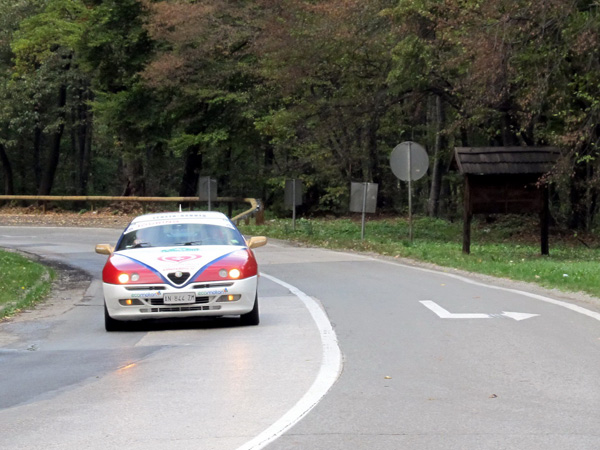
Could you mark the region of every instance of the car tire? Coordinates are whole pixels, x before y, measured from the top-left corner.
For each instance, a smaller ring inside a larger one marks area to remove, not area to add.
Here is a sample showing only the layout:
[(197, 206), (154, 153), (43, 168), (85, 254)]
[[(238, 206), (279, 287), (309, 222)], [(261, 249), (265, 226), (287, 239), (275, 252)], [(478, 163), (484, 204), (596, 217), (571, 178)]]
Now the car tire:
[(105, 303), (104, 308), (105, 330), (108, 332), (118, 331), (122, 331), (126, 329), (126, 326), (124, 322), (113, 319), (109, 314)]
[(258, 325), (260, 321), (259, 314), (258, 296), (256, 295), (253, 309), (249, 312), (240, 316), (240, 324), (244, 326), (253, 326)]

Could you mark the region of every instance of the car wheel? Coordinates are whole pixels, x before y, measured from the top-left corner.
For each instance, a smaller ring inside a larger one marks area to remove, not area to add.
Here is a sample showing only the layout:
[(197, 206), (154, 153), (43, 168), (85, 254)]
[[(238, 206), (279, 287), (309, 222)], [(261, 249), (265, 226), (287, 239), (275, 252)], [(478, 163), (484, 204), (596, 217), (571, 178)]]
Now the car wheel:
[(126, 326), (124, 322), (113, 319), (109, 314), (105, 303), (104, 308), (105, 328), (107, 332), (118, 331), (122, 331), (126, 329)]
[(240, 315), (240, 321), (241, 325), (247, 326), (258, 325), (260, 321), (259, 316), (259, 312), (258, 297), (256, 296), (253, 309), (248, 313)]

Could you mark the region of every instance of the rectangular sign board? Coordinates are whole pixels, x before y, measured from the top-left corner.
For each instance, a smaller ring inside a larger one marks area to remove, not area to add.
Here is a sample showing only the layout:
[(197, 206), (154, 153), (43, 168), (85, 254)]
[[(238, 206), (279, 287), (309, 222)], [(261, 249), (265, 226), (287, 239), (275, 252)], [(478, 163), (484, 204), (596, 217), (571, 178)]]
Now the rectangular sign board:
[[(363, 212), (363, 205), (365, 213), (375, 213), (376, 211), (378, 188), (378, 184), (376, 183), (360, 183), (352, 182), (351, 185), (350, 212)], [(365, 184), (366, 184), (366, 199), (365, 196)]]
[(217, 201), (217, 181), (208, 177), (199, 177), (199, 186), (198, 193), (199, 201)]
[(285, 181), (284, 203), (286, 208), (291, 209), (295, 206), (302, 205), (303, 185), (302, 180), (296, 179), (289, 179)]

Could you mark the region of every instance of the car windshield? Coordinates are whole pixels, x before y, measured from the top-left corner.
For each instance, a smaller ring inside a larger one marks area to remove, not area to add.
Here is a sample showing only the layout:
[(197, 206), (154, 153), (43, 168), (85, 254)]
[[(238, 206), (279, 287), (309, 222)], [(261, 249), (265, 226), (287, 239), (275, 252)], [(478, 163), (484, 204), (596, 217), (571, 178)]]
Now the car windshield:
[(216, 245), (244, 245), (243, 238), (236, 229), (212, 224), (192, 223), (180, 223), (145, 227), (126, 232), (119, 242), (117, 250), (154, 247), (183, 246)]

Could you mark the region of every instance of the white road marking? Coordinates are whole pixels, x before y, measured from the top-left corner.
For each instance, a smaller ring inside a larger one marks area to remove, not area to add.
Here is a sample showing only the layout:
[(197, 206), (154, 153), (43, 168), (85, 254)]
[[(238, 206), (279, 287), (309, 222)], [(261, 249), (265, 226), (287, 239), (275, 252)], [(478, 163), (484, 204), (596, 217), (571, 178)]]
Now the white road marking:
[(303, 302), (316, 324), (321, 336), (322, 348), (322, 362), (321, 367), (314, 382), (307, 392), (295, 405), (273, 424), (253, 439), (241, 446), (236, 450), (256, 450), (261, 449), (275, 440), (299, 421), (315, 407), (337, 380), (342, 370), (342, 357), (335, 332), (325, 313), (317, 301), (290, 284), (269, 275), (261, 273), (262, 276), (286, 288)]
[(504, 312), (500, 315), (496, 314), (474, 313), (451, 313), (433, 301), (426, 301), (419, 301), (421, 303), (441, 318), (446, 319), (482, 319), (493, 318), (503, 316), (519, 321), (538, 316), (538, 314), (534, 314), (513, 312)]
[[(424, 268), (401, 263), (394, 261), (389, 261), (355, 253), (347, 253), (331, 250), (325, 250), (330, 253), (348, 256), (349, 255), (357, 259), (372, 261), (395, 266), (448, 277), (473, 285), (513, 293), (565, 308), (577, 313), (584, 315), (596, 320), (600, 321), (600, 313), (563, 301), (557, 300), (552, 298), (515, 289), (492, 285), (476, 281), (463, 276), (446, 272), (442, 268), (438, 270)], [(281, 248), (285, 248), (285, 246), (273, 244), (271, 245)]]
[(527, 319), (532, 317), (539, 316), (538, 314), (523, 313), (513, 312), (503, 312), (502, 315), (508, 317), (509, 317), (517, 321), (519, 321)]
[(448, 277), (473, 285), (506, 292), (509, 292), (538, 300), (547, 303), (556, 305), (584, 315), (594, 319), (600, 321), (600, 313), (586, 309), (577, 305), (536, 294), (516, 289), (501, 287), (472, 280), (466, 277), (437, 270), (428, 269), (395, 262), (381, 260), (372, 257), (364, 256), (365, 259), (382, 263), (406, 268)]
[(420, 301), (422, 304), (432, 311), (441, 318), (446, 319), (484, 319), (491, 318), (490, 314), (482, 314), (478, 313), (468, 314), (455, 314), (451, 313), (443, 308), (432, 301)]

